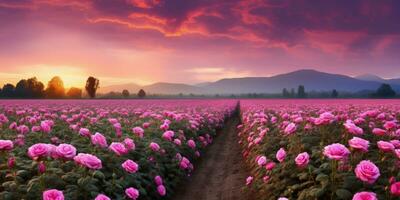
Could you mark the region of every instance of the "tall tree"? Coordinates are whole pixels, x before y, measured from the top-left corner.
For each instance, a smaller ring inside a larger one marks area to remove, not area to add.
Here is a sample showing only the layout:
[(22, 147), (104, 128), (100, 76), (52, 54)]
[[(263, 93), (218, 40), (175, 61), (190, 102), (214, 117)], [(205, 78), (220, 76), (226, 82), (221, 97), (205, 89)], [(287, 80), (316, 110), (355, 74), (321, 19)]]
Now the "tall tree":
[(396, 94), (396, 93), (389, 84), (382, 84), (377, 90), (375, 94), (376, 97), (386, 98), (390, 98), (395, 96)]
[(297, 94), (298, 98), (306, 98), (307, 95), (305, 91), (305, 87), (303, 85), (299, 85)]
[(292, 88), (290, 93), (290, 97), (293, 98), (296, 96), (295, 90), (296, 89)]
[(23, 79), (21, 80), (16, 84), (15, 89), (15, 97), (20, 98), (29, 98), (31, 96), (28, 86), (27, 80)]
[(70, 98), (75, 98), (75, 99), (83, 97), (82, 96), (82, 89), (73, 87), (72, 87), (68, 90), (67, 95)]
[(91, 98), (95, 98), (97, 89), (99, 88), (99, 80), (94, 77), (91, 76), (87, 79), (85, 88), (87, 92), (90, 97)]
[(46, 96), (49, 98), (63, 98), (65, 95), (65, 90), (63, 82), (61, 78), (57, 76), (56, 76), (52, 78), (48, 83), (46, 91)]
[(28, 89), (30, 93), (30, 97), (33, 98), (43, 98), (45, 96), (44, 85), (42, 82), (38, 81), (36, 77), (35, 77), (27, 79), (27, 81)]
[(335, 89), (333, 89), (331, 94), (331, 98), (337, 98), (339, 95), (338, 91)]
[(290, 95), (287, 89), (285, 87), (282, 92), (282, 96), (286, 98), (288, 98)]
[(11, 84), (7, 83), (9, 84), (5, 84), (2, 89), (2, 96), (7, 98), (14, 97), (15, 91), (15, 86)]
[(140, 89), (138, 93), (138, 97), (140, 98), (144, 98), (146, 96), (146, 92), (142, 89)]
[(122, 92), (122, 94), (124, 98), (128, 98), (130, 94), (128, 90), (124, 89)]

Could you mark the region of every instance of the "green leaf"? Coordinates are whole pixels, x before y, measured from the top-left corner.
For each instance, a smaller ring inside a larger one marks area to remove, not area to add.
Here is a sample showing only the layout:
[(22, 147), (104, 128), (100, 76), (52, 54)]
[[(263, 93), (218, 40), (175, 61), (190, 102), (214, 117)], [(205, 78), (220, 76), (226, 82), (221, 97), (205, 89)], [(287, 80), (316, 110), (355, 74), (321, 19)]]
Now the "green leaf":
[(349, 191), (345, 189), (339, 189), (337, 190), (336, 190), (335, 194), (336, 192), (336, 194), (339, 198), (340, 199), (344, 200), (351, 199), (352, 197), (352, 193)]

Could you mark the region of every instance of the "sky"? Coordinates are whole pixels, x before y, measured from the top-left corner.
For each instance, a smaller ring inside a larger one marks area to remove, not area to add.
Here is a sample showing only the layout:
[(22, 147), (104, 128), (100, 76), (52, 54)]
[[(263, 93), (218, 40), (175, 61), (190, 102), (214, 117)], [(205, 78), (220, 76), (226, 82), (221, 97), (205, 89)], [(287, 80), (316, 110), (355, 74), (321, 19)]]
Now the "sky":
[(89, 75), (98, 77), (102, 86), (126, 83), (151, 84), (157, 82), (198, 83), (218, 80), (224, 78), (255, 76), (269, 76), (301, 69), (311, 69), (353, 76), (368, 73), (375, 74), (387, 78), (400, 77), (400, 1), (395, 0), (211, 0), (0, 0), (0, 85), (9, 82), (14, 83), (23, 78), (36, 77), (46, 83), (53, 76), (58, 75), (62, 77), (66, 86), (82, 86)]

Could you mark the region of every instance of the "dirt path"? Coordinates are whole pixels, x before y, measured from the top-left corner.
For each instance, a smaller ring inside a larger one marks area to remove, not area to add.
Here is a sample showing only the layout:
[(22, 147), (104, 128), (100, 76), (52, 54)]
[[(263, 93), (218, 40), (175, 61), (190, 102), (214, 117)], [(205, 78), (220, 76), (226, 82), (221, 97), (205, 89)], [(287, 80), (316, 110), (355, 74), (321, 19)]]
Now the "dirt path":
[(178, 200), (247, 200), (240, 189), (244, 186), (246, 175), (244, 169), (240, 148), (237, 142), (236, 126), (239, 122), (239, 118), (234, 118), (229, 120), (224, 128), (215, 139), (213, 144), (206, 150), (205, 155), (202, 156), (202, 160), (195, 165), (195, 173), (183, 184), (182, 188), (173, 199)]

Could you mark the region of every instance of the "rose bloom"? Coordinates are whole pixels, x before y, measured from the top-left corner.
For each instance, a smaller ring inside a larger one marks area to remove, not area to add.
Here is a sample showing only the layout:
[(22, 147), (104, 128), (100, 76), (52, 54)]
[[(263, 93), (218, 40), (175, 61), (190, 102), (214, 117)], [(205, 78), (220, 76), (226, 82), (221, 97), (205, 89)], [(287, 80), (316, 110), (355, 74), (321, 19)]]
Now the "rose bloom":
[(64, 158), (68, 159), (72, 159), (76, 154), (76, 148), (73, 146), (69, 144), (61, 144), (57, 146), (55, 150), (58, 156)]
[(390, 187), (390, 191), (393, 196), (400, 196), (400, 182), (397, 182), (393, 183)]
[(139, 197), (139, 192), (136, 188), (130, 187), (131, 188), (127, 188), (125, 191), (125, 193), (130, 199), (135, 200)]
[(157, 185), (157, 190), (160, 196), (165, 196), (166, 194), (166, 189), (163, 185), (159, 185), (158, 187)]
[(374, 183), (379, 177), (380, 176), (380, 172), (378, 167), (375, 164), (368, 160), (363, 160), (356, 166), (355, 171), (356, 176), (361, 180), (370, 184)]
[(48, 156), (50, 152), (49, 145), (47, 144), (41, 143), (37, 143), (28, 148), (28, 156), (31, 158), (36, 160), (37, 158), (42, 157)]
[(385, 130), (378, 128), (374, 128), (372, 131), (373, 134), (378, 136), (382, 136), (386, 134), (386, 130)]
[(125, 172), (126, 171), (129, 173), (136, 173), (138, 171), (139, 165), (135, 162), (131, 160), (127, 160), (123, 163), (122, 164), (121, 166), (124, 168)]
[(253, 178), (254, 177), (250, 176), (246, 178), (246, 185), (250, 185), (252, 183), (253, 179)]
[(383, 141), (378, 141), (377, 144), (378, 148), (383, 151), (386, 152), (392, 152), (395, 148), (393, 144), (389, 142)]
[(284, 130), (284, 133), (288, 135), (293, 133), (295, 132), (297, 128), (296, 124), (292, 123), (288, 124)]
[(342, 160), (347, 158), (350, 153), (350, 151), (343, 145), (339, 143), (335, 143), (324, 147), (324, 150), (323, 154), (330, 159), (335, 160)]
[(79, 153), (78, 155), (74, 157), (74, 161), (78, 164), (86, 167), (90, 169), (100, 169), (102, 168), (102, 164), (101, 160), (96, 157), (96, 156), (89, 154)]
[(352, 200), (378, 200), (375, 193), (371, 192), (358, 192), (360, 193), (356, 193), (353, 197)]
[(172, 141), (172, 139), (174, 136), (174, 132), (169, 130), (169, 131), (164, 132), (162, 136), (163, 139), (170, 141)]
[(109, 197), (103, 194), (99, 194), (99, 196), (98, 194), (94, 200), (111, 200)]
[(154, 176), (154, 181), (158, 187), (158, 185), (163, 185), (163, 181), (161, 177), (160, 176), (156, 176), (155, 178)]
[(276, 155), (276, 159), (280, 162), (283, 162), (286, 157), (286, 151), (282, 148), (281, 148), (277, 151)]
[(160, 150), (160, 146), (156, 143), (155, 142), (151, 142), (149, 146), (153, 151), (159, 151)]
[(351, 120), (347, 120), (344, 124), (345, 127), (348, 132), (355, 135), (362, 135), (363, 133), (363, 129), (355, 125)]
[(309, 161), (309, 154), (306, 152), (305, 152), (298, 154), (299, 155), (295, 158), (295, 162), (298, 167), (302, 168), (308, 165)]
[(260, 167), (265, 165), (267, 162), (267, 158), (264, 156), (260, 156), (259, 158), (258, 156), (257, 163)]
[(187, 144), (190, 148), (195, 149), (196, 145), (196, 144), (193, 140), (189, 140), (188, 139)]
[(396, 156), (398, 156), (396, 157), (400, 159), (400, 149), (396, 149), (394, 151)]
[(10, 140), (0, 140), (0, 150), (12, 150), (14, 146), (12, 141)]
[(133, 140), (129, 138), (125, 138), (123, 142), (128, 150), (135, 150), (135, 146), (136, 147), (134, 142)]
[(144, 130), (140, 127), (134, 127), (133, 129), (132, 127), (132, 132), (136, 135), (141, 138), (143, 138), (144, 132)]
[(109, 149), (113, 151), (115, 153), (120, 156), (125, 154), (128, 153), (128, 149), (126, 148), (124, 144), (118, 142), (114, 142), (110, 144)]
[(104, 148), (108, 146), (106, 138), (100, 133), (97, 132), (93, 135), (91, 135), (91, 141), (93, 145), (96, 145), (100, 147)]
[(81, 136), (90, 136), (90, 133), (89, 129), (85, 128), (80, 128), (79, 133)]
[(352, 139), (348, 141), (350, 147), (352, 147), (352, 148), (366, 152), (368, 151), (369, 143), (369, 141), (358, 137), (353, 137)]
[(63, 192), (55, 189), (49, 189), (51, 190), (47, 190), (42, 193), (42, 199), (45, 200), (64, 200), (64, 197)]

